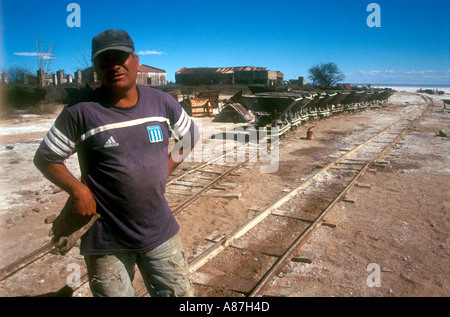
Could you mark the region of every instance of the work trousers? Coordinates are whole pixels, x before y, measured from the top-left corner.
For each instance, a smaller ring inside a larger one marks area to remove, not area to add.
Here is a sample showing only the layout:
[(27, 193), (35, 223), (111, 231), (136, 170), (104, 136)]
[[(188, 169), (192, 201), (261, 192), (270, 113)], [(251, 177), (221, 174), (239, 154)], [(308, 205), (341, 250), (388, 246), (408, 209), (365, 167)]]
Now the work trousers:
[(86, 255), (85, 258), (91, 291), (94, 297), (134, 297), (134, 289), (132, 284), (135, 272), (135, 264), (138, 267), (143, 278), (147, 290), (152, 297), (157, 296), (166, 297), (175, 296), (186, 297), (195, 295), (189, 277), (189, 271), (181, 241), (178, 234), (153, 250), (143, 253), (131, 252), (100, 256), (94, 255)]

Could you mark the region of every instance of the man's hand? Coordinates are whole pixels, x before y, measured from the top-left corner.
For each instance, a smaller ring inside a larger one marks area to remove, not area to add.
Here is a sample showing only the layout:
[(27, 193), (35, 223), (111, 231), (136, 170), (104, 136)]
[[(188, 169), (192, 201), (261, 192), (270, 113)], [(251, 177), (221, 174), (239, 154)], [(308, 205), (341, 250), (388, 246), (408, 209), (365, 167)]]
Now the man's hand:
[(64, 207), (53, 222), (52, 227), (48, 235), (52, 237), (52, 241), (54, 244), (55, 250), (62, 255), (64, 255), (69, 252), (79, 239), (86, 233), (99, 217), (99, 214), (95, 213), (90, 216), (83, 216), (75, 214), (73, 208), (75, 204), (72, 198), (69, 197)]
[(85, 185), (80, 183), (79, 189), (76, 190), (71, 193), (72, 203), (72, 212), (74, 215), (75, 219), (84, 222), (90, 219), (92, 215), (96, 214), (96, 203), (91, 192)]

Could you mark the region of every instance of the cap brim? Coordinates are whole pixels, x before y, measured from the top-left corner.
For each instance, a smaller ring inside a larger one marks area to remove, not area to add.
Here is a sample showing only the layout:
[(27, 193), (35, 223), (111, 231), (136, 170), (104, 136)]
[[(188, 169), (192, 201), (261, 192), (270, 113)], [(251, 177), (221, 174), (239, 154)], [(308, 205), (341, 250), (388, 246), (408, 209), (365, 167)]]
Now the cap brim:
[(128, 53), (132, 53), (134, 51), (132, 48), (125, 46), (108, 46), (108, 47), (98, 50), (92, 57), (92, 61), (100, 54), (106, 51), (112, 50), (116, 50), (123, 51)]

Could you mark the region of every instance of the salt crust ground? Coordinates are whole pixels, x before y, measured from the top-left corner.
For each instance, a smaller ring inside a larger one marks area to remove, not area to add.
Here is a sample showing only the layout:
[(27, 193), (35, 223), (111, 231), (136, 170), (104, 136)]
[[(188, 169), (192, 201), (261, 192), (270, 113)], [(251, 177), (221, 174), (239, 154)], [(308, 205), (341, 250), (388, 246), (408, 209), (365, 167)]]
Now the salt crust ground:
[[(349, 195), (357, 199), (355, 203), (339, 203), (329, 217), (341, 224), (336, 228), (321, 227), (303, 249), (315, 252), (315, 258), (312, 264), (292, 263), (290, 268), (280, 275), (276, 285), (290, 289), (290, 296), (381, 296), (432, 296), (445, 297), (449, 295), (449, 268), (450, 242), (449, 217), (450, 201), (448, 193), (449, 165), (449, 140), (435, 135), (439, 130), (450, 125), (450, 113), (442, 111), (442, 106), (434, 106), (426, 118), (393, 149), (386, 156), (390, 166), (365, 175), (360, 182), (370, 184), (370, 188), (354, 187)], [(362, 134), (372, 134), (396, 120), (412, 107), (425, 105), (424, 99), (417, 94), (398, 92), (390, 98), (390, 105), (387, 109), (369, 110), (314, 122), (315, 139), (307, 141), (304, 137), (306, 126), (290, 133), (280, 148), (280, 166), (275, 174), (259, 174), (258, 162), (253, 169), (244, 169), (242, 175), (231, 180), (239, 185), (237, 189), (242, 195), (241, 200), (227, 201), (225, 207), (216, 208), (218, 200), (210, 199), (196, 202), (192, 208), (178, 219), (182, 227), (182, 237), (190, 259), (205, 249), (204, 237), (211, 232), (232, 228), (249, 217), (248, 209), (270, 203), (282, 189), (291, 188), (339, 148), (350, 145)], [(42, 177), (32, 164), (32, 156), (45, 133), (52, 125), (55, 116), (25, 116), (0, 122), (0, 196), (0, 267), (4, 266), (49, 242), (47, 234), (51, 225), (44, 223), (45, 217), (59, 212), (67, 196)], [(26, 274), (6, 279), (0, 283), (0, 296), (32, 296), (57, 290), (63, 286), (69, 263), (78, 263), (83, 267), (83, 261), (76, 248), (66, 256), (60, 258), (57, 264), (48, 259), (47, 270), (29, 268)], [(374, 267), (380, 269), (379, 285), (369, 287)], [(78, 169), (76, 155), (66, 162), (76, 176)], [(211, 293), (199, 287), (198, 296), (224, 296), (219, 293)], [(208, 127), (216, 125), (208, 119), (202, 119), (202, 127)], [(432, 98), (439, 104), (449, 95)], [(223, 123), (222, 128), (234, 126)], [(90, 296), (86, 290), (82, 295)], [(210, 142), (205, 136), (204, 143)]]

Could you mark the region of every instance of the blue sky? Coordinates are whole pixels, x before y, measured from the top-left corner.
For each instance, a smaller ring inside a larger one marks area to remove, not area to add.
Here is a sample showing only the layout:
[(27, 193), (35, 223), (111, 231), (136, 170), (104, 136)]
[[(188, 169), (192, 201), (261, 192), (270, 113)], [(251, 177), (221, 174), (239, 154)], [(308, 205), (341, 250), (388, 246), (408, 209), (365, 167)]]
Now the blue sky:
[[(450, 33), (449, 28), (450, 0), (338, 0), (168, 0), (164, 1), (150, 0), (107, 1), (87, 0), (0, 0), (1, 19), (0, 24), (0, 47), (1, 71), (13, 66), (24, 66), (35, 72), (37, 64), (35, 42), (37, 36), (47, 46), (53, 43), (55, 47), (51, 67), (52, 73), (63, 68), (67, 74), (82, 66), (80, 49), (85, 52), (90, 49), (92, 37), (106, 29), (113, 28), (126, 30), (133, 38), (141, 63), (166, 70), (168, 81), (175, 81), (175, 72), (184, 67), (211, 67), (256, 66), (283, 72), (286, 80), (308, 75), (308, 69), (320, 63), (334, 62), (345, 75), (345, 82), (355, 83), (426, 84), (450, 84)], [(73, 11), (66, 11), (69, 3), (77, 3), (80, 8), (80, 27), (68, 27), (66, 19)], [(380, 10), (380, 27), (369, 27), (366, 20), (373, 10), (367, 11), (369, 3), (378, 3)]]

